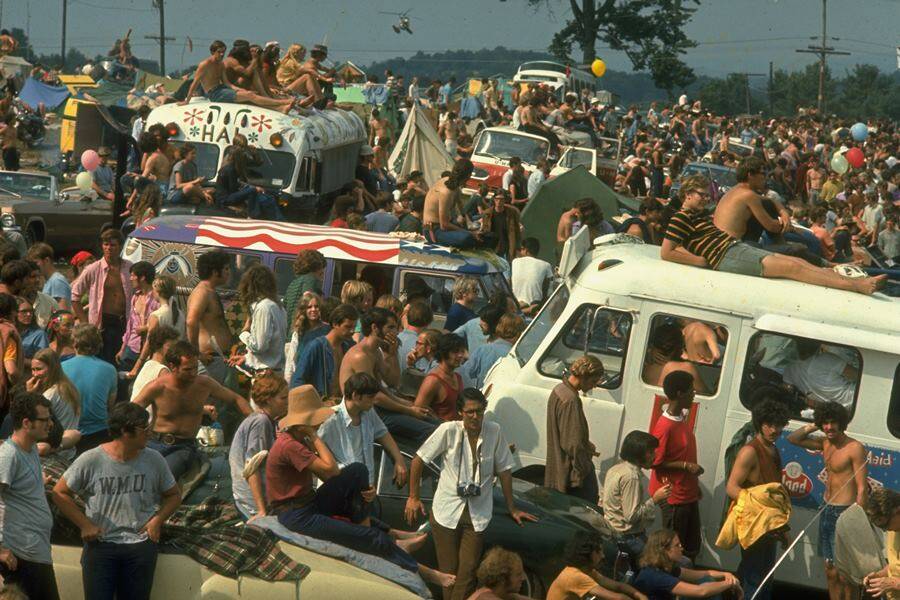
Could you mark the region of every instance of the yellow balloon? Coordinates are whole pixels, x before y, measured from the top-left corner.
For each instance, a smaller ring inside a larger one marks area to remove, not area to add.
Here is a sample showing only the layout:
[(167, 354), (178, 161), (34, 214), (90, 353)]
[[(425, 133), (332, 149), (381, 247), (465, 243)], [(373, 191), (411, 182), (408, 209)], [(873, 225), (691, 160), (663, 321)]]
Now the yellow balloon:
[(593, 74), (597, 77), (601, 77), (605, 74), (606, 66), (604, 61), (598, 58), (594, 60), (591, 66), (591, 70)]

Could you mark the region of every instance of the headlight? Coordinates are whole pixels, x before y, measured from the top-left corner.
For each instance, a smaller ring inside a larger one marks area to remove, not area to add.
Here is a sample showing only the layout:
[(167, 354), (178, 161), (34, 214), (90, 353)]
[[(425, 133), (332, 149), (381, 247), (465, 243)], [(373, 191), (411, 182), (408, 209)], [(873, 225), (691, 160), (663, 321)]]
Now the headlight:
[(477, 167), (473, 169), (472, 178), (478, 180), (486, 180), (489, 176), (489, 172), (484, 169)]
[(14, 215), (10, 213), (3, 213), (0, 217), (0, 225), (5, 228), (12, 227), (16, 226), (16, 221)]

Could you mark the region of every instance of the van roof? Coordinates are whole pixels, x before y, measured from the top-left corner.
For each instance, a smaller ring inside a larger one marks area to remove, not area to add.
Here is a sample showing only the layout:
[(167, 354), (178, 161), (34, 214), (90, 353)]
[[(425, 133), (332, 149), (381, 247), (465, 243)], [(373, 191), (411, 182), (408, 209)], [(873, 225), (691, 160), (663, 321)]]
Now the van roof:
[(192, 244), (213, 247), (252, 250), (294, 256), (301, 250), (310, 249), (318, 250), (327, 258), (379, 264), (409, 266), (471, 274), (501, 273), (501, 262), (495, 254), (485, 251), (460, 251), (450, 247), (405, 239), (392, 235), (307, 224), (193, 215), (177, 215), (156, 217), (134, 231), (128, 238)]
[[(251, 145), (267, 150), (293, 150), (296, 154), (305, 138), (308, 149), (313, 150), (337, 147), (352, 143), (363, 143), (366, 138), (365, 126), (359, 116), (352, 112), (339, 109), (330, 109), (303, 116), (292, 114), (286, 115), (277, 111), (248, 104), (210, 102), (204, 98), (193, 98), (188, 105), (166, 104), (153, 109), (148, 117), (147, 125), (176, 123), (180, 131), (174, 139), (199, 143), (221, 143), (230, 144), (235, 133), (241, 133), (247, 137)], [(271, 146), (270, 139), (274, 133), (281, 133), (285, 147)]]
[[(765, 315), (781, 315), (792, 318), (797, 322), (825, 324), (893, 335), (900, 330), (900, 302), (881, 295), (873, 296), (781, 279), (768, 279), (722, 272), (663, 261), (656, 246), (634, 243), (618, 243), (596, 247), (578, 275), (579, 283), (589, 289), (618, 295), (648, 297), (677, 304), (751, 316), (759, 326), (759, 319)], [(623, 264), (600, 269), (601, 262), (618, 259)]]

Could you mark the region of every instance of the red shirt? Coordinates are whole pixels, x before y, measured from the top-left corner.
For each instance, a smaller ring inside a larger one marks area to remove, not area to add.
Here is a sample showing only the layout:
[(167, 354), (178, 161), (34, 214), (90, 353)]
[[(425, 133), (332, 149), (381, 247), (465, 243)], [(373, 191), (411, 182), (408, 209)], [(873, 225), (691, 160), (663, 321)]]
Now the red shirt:
[(269, 452), (266, 462), (266, 490), (267, 500), (271, 503), (283, 501), (301, 497), (308, 494), (313, 488), (313, 479), (312, 474), (307, 468), (315, 459), (315, 454), (304, 445), (296, 440), (289, 433), (283, 432), (277, 435), (276, 440)]
[(677, 505), (695, 502), (700, 499), (700, 493), (698, 477), (682, 469), (664, 469), (655, 467), (664, 463), (684, 461), (697, 464), (697, 454), (696, 439), (686, 419), (676, 420), (664, 412), (655, 424), (651, 432), (659, 441), (649, 487), (651, 496), (663, 484), (659, 479), (666, 478), (673, 488), (668, 499), (669, 504)]

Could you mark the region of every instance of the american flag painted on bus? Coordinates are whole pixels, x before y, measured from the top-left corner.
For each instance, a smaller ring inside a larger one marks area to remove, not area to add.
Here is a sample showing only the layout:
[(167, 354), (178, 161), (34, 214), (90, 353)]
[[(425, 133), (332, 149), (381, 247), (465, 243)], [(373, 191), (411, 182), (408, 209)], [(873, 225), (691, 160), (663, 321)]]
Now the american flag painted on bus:
[(399, 239), (383, 234), (302, 224), (255, 221), (222, 217), (212, 217), (204, 220), (197, 228), (195, 243), (212, 246), (238, 248), (293, 254), (305, 249), (318, 250), (328, 257), (374, 263), (398, 264), (401, 243)]

